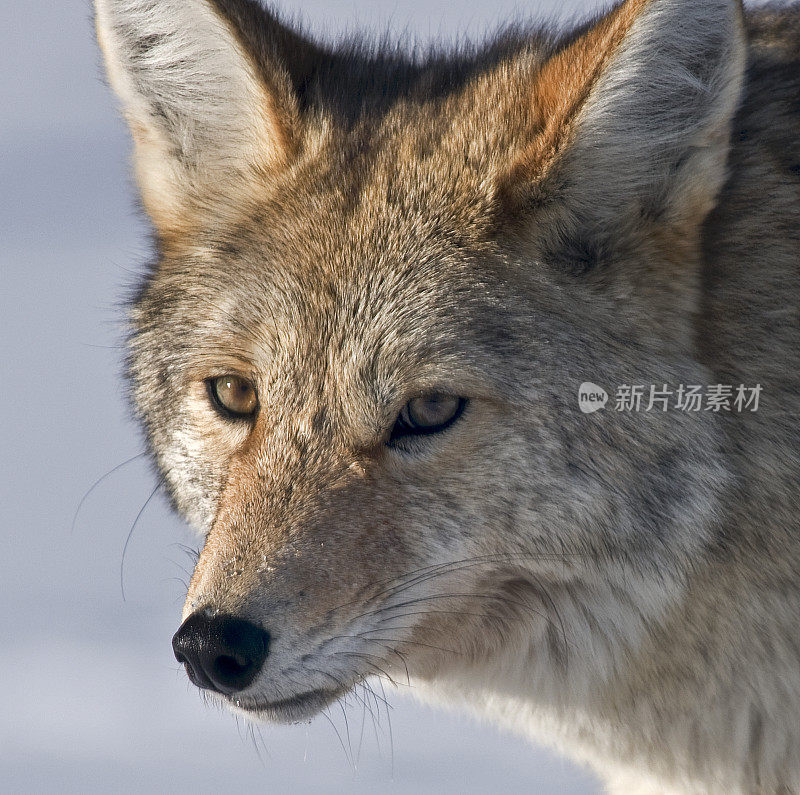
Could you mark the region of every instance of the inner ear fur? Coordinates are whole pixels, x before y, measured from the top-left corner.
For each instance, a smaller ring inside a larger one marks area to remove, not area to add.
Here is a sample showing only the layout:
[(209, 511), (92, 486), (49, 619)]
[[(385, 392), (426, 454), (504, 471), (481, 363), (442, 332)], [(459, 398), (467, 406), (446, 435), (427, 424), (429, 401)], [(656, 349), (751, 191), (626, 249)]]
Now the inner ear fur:
[(556, 51), (533, 76), (529, 95), (537, 128), (503, 176), (500, 192), (505, 220), (524, 224), (531, 209), (543, 210), (563, 235), (602, 236), (643, 219), (658, 218), (667, 224), (697, 228), (713, 206), (724, 179), (732, 118), (739, 103), (745, 60), (745, 47), (740, 2), (734, 0), (627, 0)]
[[(303, 135), (296, 85), (314, 55), (315, 49), (250, 0), (95, 0), (97, 31), (110, 83), (119, 97), (134, 139), (136, 172), (145, 207), (163, 238), (181, 234), (207, 205), (225, 206), (214, 197), (235, 195), (248, 190), (254, 176), (266, 178), (287, 166), (296, 155)], [(295, 59), (290, 69), (286, 57)]]

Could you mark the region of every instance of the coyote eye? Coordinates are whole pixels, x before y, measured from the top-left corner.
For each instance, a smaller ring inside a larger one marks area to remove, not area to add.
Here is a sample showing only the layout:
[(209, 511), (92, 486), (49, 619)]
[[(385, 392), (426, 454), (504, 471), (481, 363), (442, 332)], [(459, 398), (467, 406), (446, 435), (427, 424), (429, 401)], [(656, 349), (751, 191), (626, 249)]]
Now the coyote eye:
[(258, 402), (256, 390), (253, 384), (248, 380), (236, 375), (227, 375), (210, 379), (206, 382), (210, 400), (215, 409), (226, 418), (243, 419), (253, 417), (258, 407)]
[(467, 399), (440, 393), (436, 393), (411, 399), (403, 408), (392, 430), (390, 442), (407, 436), (435, 434), (445, 430), (458, 420), (462, 414), (467, 403)]

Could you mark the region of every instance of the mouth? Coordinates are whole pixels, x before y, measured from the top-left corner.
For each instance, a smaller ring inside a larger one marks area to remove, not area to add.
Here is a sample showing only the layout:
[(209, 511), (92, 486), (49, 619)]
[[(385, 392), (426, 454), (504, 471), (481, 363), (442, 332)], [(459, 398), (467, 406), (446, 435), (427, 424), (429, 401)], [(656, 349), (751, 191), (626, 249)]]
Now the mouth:
[(339, 688), (334, 690), (326, 689), (317, 689), (285, 699), (273, 702), (263, 702), (253, 701), (241, 698), (227, 698), (230, 707), (252, 719), (284, 723), (293, 723), (307, 720), (313, 717), (327, 706), (346, 694), (346, 689)]

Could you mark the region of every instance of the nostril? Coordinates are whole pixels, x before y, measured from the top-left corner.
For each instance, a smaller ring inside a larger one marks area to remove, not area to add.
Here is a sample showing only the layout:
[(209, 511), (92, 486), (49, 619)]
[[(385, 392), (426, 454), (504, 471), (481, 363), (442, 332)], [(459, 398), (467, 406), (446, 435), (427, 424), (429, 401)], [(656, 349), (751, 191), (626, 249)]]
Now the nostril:
[(226, 615), (211, 616), (202, 612), (194, 614), (187, 619), (173, 638), (173, 647), (176, 659), (185, 666), (190, 680), (199, 687), (229, 694), (243, 690), (254, 680), (267, 657), (270, 637), (266, 631), (254, 623)]
[(223, 679), (231, 679), (242, 676), (253, 663), (239, 656), (234, 657), (230, 656), (222, 655), (214, 661), (215, 672)]

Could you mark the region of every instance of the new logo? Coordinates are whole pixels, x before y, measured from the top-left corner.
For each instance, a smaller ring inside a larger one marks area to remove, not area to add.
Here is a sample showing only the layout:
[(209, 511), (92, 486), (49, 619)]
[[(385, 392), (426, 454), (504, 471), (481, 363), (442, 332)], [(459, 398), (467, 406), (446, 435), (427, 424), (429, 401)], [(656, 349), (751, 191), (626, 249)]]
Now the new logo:
[(578, 392), (580, 410), (586, 414), (593, 413), (605, 407), (608, 401), (609, 397), (608, 393), (601, 387), (591, 382), (585, 382), (580, 385)]

